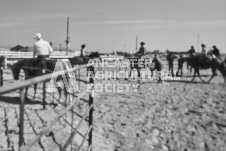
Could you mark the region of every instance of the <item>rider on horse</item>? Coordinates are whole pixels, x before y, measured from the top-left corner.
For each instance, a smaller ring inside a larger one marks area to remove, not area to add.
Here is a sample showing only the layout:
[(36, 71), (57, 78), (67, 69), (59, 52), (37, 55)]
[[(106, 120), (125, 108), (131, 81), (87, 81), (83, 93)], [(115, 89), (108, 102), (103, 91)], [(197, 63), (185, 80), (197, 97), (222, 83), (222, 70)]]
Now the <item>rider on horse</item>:
[(144, 46), (146, 44), (143, 42), (140, 43), (141, 47), (140, 46), (139, 51), (135, 53), (135, 56), (139, 57), (140, 59), (141, 57), (142, 56), (146, 53), (146, 50)]
[(220, 59), (221, 60), (222, 60), (220, 56), (220, 52), (218, 48), (214, 45), (213, 48), (212, 54), (216, 57)]
[(202, 56), (206, 56), (206, 45), (205, 44), (201, 44), (202, 49), (201, 52)]
[(191, 55), (189, 56), (194, 56), (195, 55), (195, 51), (194, 46), (191, 46), (191, 49), (188, 50), (188, 53)]
[(206, 48), (205, 50), (206, 46), (205, 44), (201, 44), (202, 49), (201, 52), (201, 56), (199, 60), (200, 60), (200, 63), (204, 63), (209, 60), (208, 59), (208, 58), (206, 54)]
[(53, 51), (52, 47), (51, 47), (49, 42), (46, 41), (41, 38), (41, 34), (39, 33), (37, 33), (34, 38), (35, 39), (38, 41), (34, 44), (33, 58), (35, 58), (36, 55), (37, 57), (38, 58), (34, 60), (34, 67), (40, 62), (46, 59), (47, 58), (49, 58), (49, 56)]

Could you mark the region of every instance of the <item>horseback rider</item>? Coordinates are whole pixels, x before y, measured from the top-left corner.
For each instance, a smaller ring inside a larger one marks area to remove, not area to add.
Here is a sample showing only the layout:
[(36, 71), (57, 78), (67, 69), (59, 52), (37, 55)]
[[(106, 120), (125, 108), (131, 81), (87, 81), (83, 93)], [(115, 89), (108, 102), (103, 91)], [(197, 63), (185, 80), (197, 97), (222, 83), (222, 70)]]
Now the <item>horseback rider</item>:
[(194, 56), (195, 55), (195, 51), (194, 46), (190, 46), (192, 47), (188, 50), (188, 52), (190, 56)]
[(206, 45), (205, 44), (201, 44), (202, 49), (201, 52), (202, 56), (206, 56)]
[(35, 37), (33, 38), (37, 40), (34, 45), (33, 57), (34, 59), (36, 55), (37, 57), (38, 58), (34, 60), (34, 64), (33, 65), (34, 67), (40, 62), (46, 59), (47, 58), (49, 58), (49, 55), (53, 52), (53, 48), (51, 47), (50, 43), (46, 41), (41, 38), (41, 33), (36, 33)]
[(201, 52), (201, 56), (199, 57), (200, 63), (203, 63), (207, 61), (206, 52), (206, 48), (205, 50), (206, 46), (205, 44), (201, 44), (202, 49)]
[(214, 55), (214, 59), (216, 57), (221, 59), (220, 56), (220, 52), (218, 48), (214, 45), (212, 48), (213, 48), (212, 54)]
[(51, 47), (49, 42), (46, 41), (41, 38), (41, 34), (39, 33), (37, 33), (34, 38), (35, 39), (37, 40), (34, 45), (33, 57), (34, 59), (36, 55), (38, 59), (39, 57), (40, 59), (45, 58), (49, 58), (49, 55), (53, 52), (53, 48)]
[(146, 48), (144, 47), (145, 43), (143, 42), (140, 43), (141, 47), (140, 46), (139, 51), (135, 53), (135, 56), (139, 57), (139, 58), (145, 54), (146, 52)]

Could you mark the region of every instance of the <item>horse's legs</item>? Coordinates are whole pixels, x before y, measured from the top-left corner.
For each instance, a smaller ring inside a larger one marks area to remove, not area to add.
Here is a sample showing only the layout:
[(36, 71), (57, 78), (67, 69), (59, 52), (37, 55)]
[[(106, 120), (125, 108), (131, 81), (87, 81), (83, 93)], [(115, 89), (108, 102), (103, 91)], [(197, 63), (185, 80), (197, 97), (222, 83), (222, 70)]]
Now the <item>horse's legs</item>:
[(179, 76), (179, 73), (181, 69), (178, 65), (177, 73), (176, 71), (176, 76)]
[(202, 82), (207, 82), (203, 80), (200, 75), (199, 69), (197, 69), (197, 73), (199, 77)]
[(171, 72), (172, 76), (174, 76), (174, 72), (173, 65), (171, 65)]
[(162, 83), (162, 79), (161, 76), (163, 76), (159, 73), (161, 73), (161, 69), (159, 70), (157, 70), (159, 76), (158, 79), (158, 83)]
[[(190, 65), (190, 73), (191, 75), (193, 70), (191, 66)], [(194, 70), (195, 70), (195, 69), (194, 68)]]
[(137, 68), (138, 75), (138, 79), (137, 84), (139, 84), (140, 87), (140, 85), (141, 81), (140, 83), (141, 79), (141, 73), (140, 72), (141, 68)]
[(36, 97), (37, 87), (37, 84), (35, 84), (34, 87), (34, 92), (33, 101)]
[(181, 68), (181, 77), (183, 77), (183, 65)]
[(193, 77), (191, 81), (194, 81), (196, 75), (197, 69), (194, 69), (194, 72)]
[(214, 78), (212, 77), (216, 76), (216, 68), (212, 68), (212, 74), (211, 78), (206, 82), (210, 83), (210, 81)]

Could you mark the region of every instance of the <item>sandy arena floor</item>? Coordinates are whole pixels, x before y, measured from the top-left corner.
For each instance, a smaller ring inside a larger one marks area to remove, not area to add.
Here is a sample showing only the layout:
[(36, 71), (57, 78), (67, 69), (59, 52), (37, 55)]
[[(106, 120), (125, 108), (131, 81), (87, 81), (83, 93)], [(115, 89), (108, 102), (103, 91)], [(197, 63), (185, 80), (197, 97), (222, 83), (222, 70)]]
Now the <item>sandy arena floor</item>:
[[(189, 82), (191, 77), (184, 78), (179, 81), (164, 81), (161, 85), (153, 81), (144, 81), (136, 93), (131, 88), (129, 92), (123, 93), (109, 93), (103, 92), (99, 93), (95, 93), (94, 104), (94, 112), (93, 151), (175, 151), (226, 151), (226, 86), (223, 85), (223, 80), (221, 76), (216, 76), (210, 84), (201, 83), (197, 77), (195, 82)], [(19, 103), (18, 92), (14, 92), (0, 97), (0, 151), (8, 149), (13, 150), (18, 150), (18, 135), (19, 129), (18, 125), (19, 115)], [(40, 131), (42, 127), (49, 123), (64, 107), (58, 107), (54, 108), (51, 104), (47, 105), (47, 110), (42, 110), (42, 94), (40, 89), (37, 99), (28, 101), (25, 107), (25, 144)], [(39, 143), (34, 146), (32, 150), (56, 151), (61, 149), (66, 140), (70, 135), (71, 129), (67, 122), (71, 120), (70, 112), (67, 116), (63, 118), (52, 128), (50, 133), (42, 138)], [(86, 103), (81, 102), (74, 109), (81, 114), (85, 112)], [(74, 147), (81, 142), (81, 136), (79, 135), (74, 138)], [(85, 122), (80, 130), (83, 135), (87, 126)], [(52, 94), (48, 96), (47, 102), (51, 103), (53, 99)], [(130, 84), (135, 82), (127, 81), (120, 81), (121, 84)], [(78, 122), (79, 118), (74, 116), (74, 126)], [(33, 89), (29, 89), (29, 94), (33, 93)], [(111, 81), (111, 83), (119, 83), (119, 81)], [(201, 73), (210, 74), (210, 72), (202, 72)], [(110, 81), (102, 81), (103, 84)], [(83, 84), (82, 88), (87, 88)], [(53, 95), (57, 98), (57, 93)], [(86, 99), (89, 97), (87, 93)]]

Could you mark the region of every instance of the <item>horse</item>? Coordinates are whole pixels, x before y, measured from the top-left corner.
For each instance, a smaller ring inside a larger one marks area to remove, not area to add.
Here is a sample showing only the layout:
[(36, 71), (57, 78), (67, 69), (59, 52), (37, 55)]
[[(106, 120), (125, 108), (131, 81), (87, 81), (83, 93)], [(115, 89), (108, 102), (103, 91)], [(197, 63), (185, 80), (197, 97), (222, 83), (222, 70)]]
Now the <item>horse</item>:
[(96, 58), (100, 59), (100, 54), (97, 52), (92, 52), (91, 54), (83, 57), (79, 56), (74, 56), (76, 57), (69, 58), (69, 60), (72, 66), (77, 65), (82, 65), (87, 64), (90, 60), (91, 59), (95, 59)]
[[(136, 69), (138, 73), (138, 77), (140, 77), (141, 73), (140, 75), (141, 68), (144, 68), (140, 66), (142, 65), (140, 64), (144, 64), (144, 59), (143, 57), (139, 57), (134, 55), (127, 55), (125, 56), (124, 57), (124, 58), (129, 60), (130, 69), (129, 76), (130, 78), (131, 76), (131, 72), (132, 74), (133, 69)], [(149, 58), (144, 58), (146, 59), (147, 59)]]
[[(204, 56), (196, 55), (198, 56), (193, 56), (181, 58), (178, 61), (178, 70), (179, 72), (179, 67), (181, 67), (184, 62), (188, 62), (186, 63), (191, 66), (194, 70), (194, 72), (193, 77), (191, 81), (194, 81), (197, 73), (199, 77), (202, 82), (206, 82), (200, 77), (200, 73), (199, 70), (202, 69), (207, 69), (211, 68), (212, 72), (212, 76), (210, 78), (207, 82), (208, 83), (212, 80), (215, 75), (216, 77), (216, 70), (219, 70), (221, 73), (224, 79), (224, 83), (226, 83), (226, 67), (224, 63), (218, 58), (214, 58), (211, 56), (210, 55)], [(206, 61), (201, 61), (204, 60)]]
[[(144, 56), (143, 57), (131, 56), (127, 56), (124, 58), (131, 60), (129, 61), (130, 63), (130, 70), (129, 77), (131, 77), (131, 73), (133, 69), (136, 69), (138, 73), (138, 76), (140, 79), (141, 75), (140, 73), (142, 68), (144, 68), (148, 67), (151, 72), (151, 76), (153, 76), (153, 71), (157, 70), (159, 72), (161, 71), (163, 66), (161, 62), (157, 57), (156, 55), (152, 61), (151, 58), (148, 58)], [(158, 83), (161, 83), (162, 81), (162, 80), (160, 77), (158, 80)], [(138, 83), (140, 83), (140, 80), (138, 80)]]
[[(88, 64), (90, 60), (95, 59), (99, 59), (101, 63), (101, 58), (99, 53), (97, 52), (92, 52), (92, 53), (83, 57), (79, 56), (76, 56), (72, 58), (69, 58), (69, 62), (70, 62), (72, 66), (79, 65), (81, 65)], [(88, 72), (90, 67), (87, 67), (87, 75), (88, 77)]]
[[(53, 72), (57, 61), (55, 60), (45, 60), (45, 62), (41, 61), (37, 64), (34, 66), (35, 63), (37, 63), (37, 58), (35, 59), (24, 59), (20, 60), (12, 65), (11, 66), (12, 73), (14, 78), (14, 80), (18, 80), (19, 78), (20, 71), (23, 70), (25, 75), (25, 80), (30, 79), (35, 77), (40, 76), (44, 74), (52, 73)], [(60, 103), (62, 99), (61, 96), (61, 88), (59, 87), (57, 87), (57, 89), (59, 93), (59, 97)], [(34, 87), (34, 94), (33, 99), (35, 99), (37, 87), (37, 84), (35, 84)], [(25, 92), (25, 96), (27, 95), (28, 87), (27, 87)], [(41, 72), (43, 71), (44, 68), (46, 71), (45, 73)], [(58, 82), (60, 79), (60, 77), (57, 77)], [(46, 69), (44, 67), (45, 65)]]
[[(163, 67), (163, 65), (159, 58), (156, 56), (155, 56), (152, 61), (150, 68), (150, 69), (152, 72), (156, 70), (157, 72), (161, 72)], [(158, 76), (158, 83), (162, 83), (162, 79), (161, 76)]]

